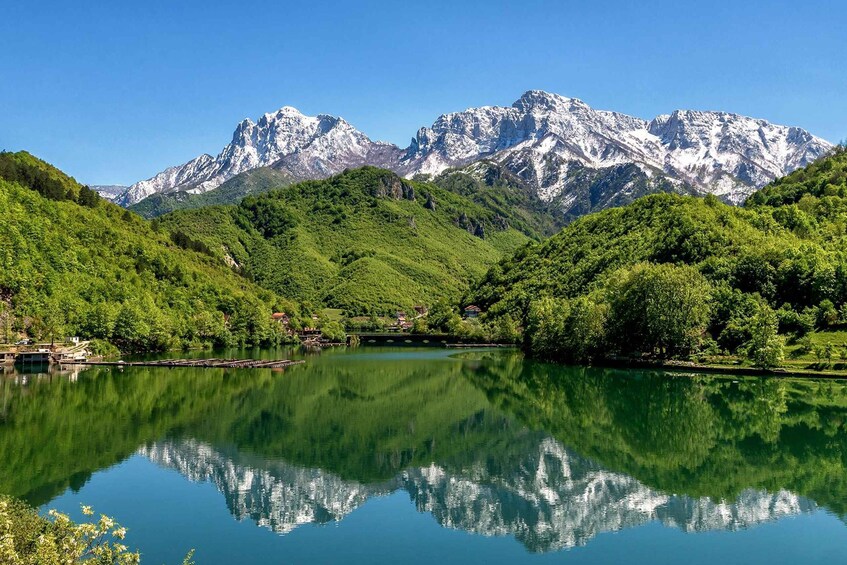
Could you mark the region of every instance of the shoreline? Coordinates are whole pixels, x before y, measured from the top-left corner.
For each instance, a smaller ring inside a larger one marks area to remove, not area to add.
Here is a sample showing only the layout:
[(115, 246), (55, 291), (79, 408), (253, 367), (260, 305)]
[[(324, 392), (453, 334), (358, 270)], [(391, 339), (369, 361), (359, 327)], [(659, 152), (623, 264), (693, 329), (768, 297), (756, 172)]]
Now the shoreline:
[[(664, 360), (646, 360), (626, 358), (610, 358), (588, 364), (571, 366), (588, 366), (627, 369), (651, 369), (681, 373), (699, 373), (762, 377), (840, 380), (847, 380), (847, 371), (827, 370), (796, 369), (785, 367), (766, 369), (748, 366), (705, 364), (688, 361)], [(342, 343), (321, 344), (321, 346), (344, 347), (366, 347), (375, 345), (393, 347), (415, 346), (420, 347), (456, 349), (501, 349), (516, 348), (516, 344), (505, 344), (485, 342), (447, 342), (417, 341), (410, 343), (415, 334), (397, 334), (390, 337), (407, 339), (375, 344), (360, 341), (356, 344)], [(179, 366), (179, 359), (131, 359), (135, 357), (143, 357), (153, 354), (136, 352), (126, 355), (131, 361), (122, 361), (123, 355), (107, 355), (93, 356), (85, 361), (62, 361), (59, 365), (103, 365), (126, 366), (138, 365), (161, 366)], [(199, 347), (175, 348), (157, 354), (178, 352), (215, 351), (215, 348)], [(317, 349), (323, 347), (309, 347), (309, 342), (280, 344), (280, 347), (290, 347), (307, 349)], [(572, 365), (548, 359), (537, 359), (541, 361), (565, 366)], [(199, 364), (200, 358), (191, 362)], [(449, 338), (448, 334), (438, 337)]]
[(607, 360), (603, 363), (599, 363), (594, 366), (603, 366), (615, 368), (647, 368), (658, 369), (673, 372), (719, 374), (746, 376), (758, 376), (813, 379), (834, 379), (847, 380), (847, 372), (817, 371), (802, 369), (779, 368), (767, 369), (752, 367), (733, 366), (702, 364), (684, 361), (645, 361), (623, 360)]

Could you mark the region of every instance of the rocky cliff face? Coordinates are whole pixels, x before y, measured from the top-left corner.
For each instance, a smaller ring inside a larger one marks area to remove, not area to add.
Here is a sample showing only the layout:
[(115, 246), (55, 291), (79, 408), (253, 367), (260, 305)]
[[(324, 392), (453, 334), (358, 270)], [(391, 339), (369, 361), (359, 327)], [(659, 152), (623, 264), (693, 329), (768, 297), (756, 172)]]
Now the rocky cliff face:
[(815, 503), (786, 491), (774, 493), (746, 490), (735, 500), (715, 502), (707, 498), (694, 498), (658, 492), (623, 474), (609, 471), (571, 452), (551, 438), (541, 438), (531, 451), (509, 460), (478, 461), (465, 468), (454, 469), (433, 463), (427, 467), (410, 469), (386, 484), (368, 485), (343, 480), (319, 469), (302, 468), (283, 462), (243, 462), (208, 445), (191, 440), (159, 443), (141, 449), (139, 453), (160, 465), (177, 470), (192, 481), (211, 481), (225, 496), (229, 509), (237, 519), (248, 518), (276, 532), (286, 533), (303, 524), (340, 520), (372, 497), (404, 489), (420, 512), (430, 512), (442, 526), (490, 536), (512, 535), (531, 551), (541, 552), (587, 544), (597, 533), (615, 531), (657, 520), (687, 532), (740, 529), (787, 516), (815, 510)]
[(766, 121), (720, 112), (677, 111), (667, 116), (660, 116), (650, 122), (615, 112), (595, 110), (580, 100), (539, 91), (528, 91), (510, 107), (484, 107), (441, 116), (431, 127), (420, 129), (401, 161), (403, 172), (437, 173), (448, 167), (462, 166), (485, 156), (505, 165), (513, 172), (536, 186), (542, 199), (549, 200), (567, 194), (567, 173), (574, 165), (598, 169), (634, 162), (648, 177), (659, 177), (723, 197), (738, 204), (755, 189), (821, 156), (831, 148), (831, 144), (800, 129), (770, 124)]
[(230, 143), (215, 157), (203, 155), (183, 165), (167, 169), (151, 178), (132, 185), (118, 201), (124, 205), (134, 204), (152, 194), (179, 191), (202, 193), (213, 189), (241, 172), (264, 166), (272, 165), (298, 179), (311, 179), (324, 178), (340, 172), (346, 168), (366, 165), (391, 166), (401, 151), (392, 145), (372, 141), (341, 118), (325, 115), (313, 117), (305, 116), (292, 107), (284, 107), (274, 113), (265, 114), (256, 123), (247, 118), (237, 126)]
[(419, 174), (433, 175), (486, 158), (501, 164), (531, 185), (544, 201), (569, 198), (569, 173), (574, 167), (602, 169), (628, 164), (637, 165), (653, 191), (687, 187), (700, 192), (714, 194), (738, 204), (754, 190), (826, 153), (833, 145), (801, 129), (771, 124), (765, 121), (727, 113), (680, 110), (648, 121), (619, 113), (594, 109), (580, 100), (539, 91), (528, 91), (510, 107), (482, 107), (440, 116), (432, 126), (420, 128), (407, 149), (372, 141), (341, 118), (324, 115), (309, 117), (287, 106), (254, 122), (246, 119), (236, 128), (232, 141), (215, 157), (204, 155), (131, 186), (118, 201), (130, 206), (151, 194), (176, 191), (205, 192), (244, 170), (270, 165), (299, 179), (325, 178), (346, 168), (368, 164), (386, 168), (409, 177)]

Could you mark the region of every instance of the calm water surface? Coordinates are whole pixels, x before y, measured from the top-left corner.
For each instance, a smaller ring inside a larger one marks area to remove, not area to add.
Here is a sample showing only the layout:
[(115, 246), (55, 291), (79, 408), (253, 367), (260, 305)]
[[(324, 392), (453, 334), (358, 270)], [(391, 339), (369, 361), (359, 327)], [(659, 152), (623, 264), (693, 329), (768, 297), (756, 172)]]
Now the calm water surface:
[(5, 374), (0, 381), (0, 491), (46, 508), (57, 508), (78, 517), (81, 502), (118, 518), (129, 529), (128, 542), (142, 552), (144, 564), (177, 563), (193, 547), (198, 563), (438, 562), (701, 563), (846, 563), (847, 554), (847, 382), (678, 376), (655, 372), (568, 368), (529, 362), (512, 352), (361, 348), (323, 352), (286, 371), (165, 368), (94, 368), (70, 373), (37, 375)]

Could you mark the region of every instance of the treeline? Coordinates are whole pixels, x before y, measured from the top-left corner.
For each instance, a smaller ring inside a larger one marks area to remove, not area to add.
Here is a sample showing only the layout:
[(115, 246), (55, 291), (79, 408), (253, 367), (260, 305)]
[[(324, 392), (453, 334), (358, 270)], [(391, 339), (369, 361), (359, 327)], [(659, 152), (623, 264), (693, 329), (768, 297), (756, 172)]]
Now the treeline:
[(847, 323), (847, 173), (847, 152), (840, 148), (832, 155), (771, 185), (750, 198), (745, 210), (725, 205), (713, 197), (698, 198), (669, 195), (651, 195), (623, 208), (607, 210), (580, 219), (543, 244), (527, 247), (492, 269), (465, 300), (488, 308), (488, 319), (512, 318), (523, 327), (525, 348), (535, 355), (579, 363), (609, 356), (687, 358), (694, 354), (746, 355), (757, 365), (767, 367), (781, 364), (785, 340), (798, 339), (812, 331), (830, 329)]
[(23, 151), (15, 153), (3, 151), (0, 154), (0, 178), (25, 186), (52, 200), (69, 200), (88, 207), (95, 207), (100, 199), (97, 192), (84, 185), (80, 184), (57, 169)]
[[(662, 358), (685, 358), (696, 352), (718, 354), (723, 352), (747, 355), (759, 367), (773, 367), (782, 363), (784, 340), (778, 334), (779, 316), (760, 296), (738, 294), (724, 285), (715, 286), (695, 268), (683, 265), (641, 263), (612, 273), (605, 285), (593, 293), (572, 298), (545, 297), (531, 301), (526, 326), (526, 346), (537, 356), (579, 363), (616, 355), (637, 356), (647, 355)], [(796, 317), (796, 312), (787, 306), (778, 313)]]

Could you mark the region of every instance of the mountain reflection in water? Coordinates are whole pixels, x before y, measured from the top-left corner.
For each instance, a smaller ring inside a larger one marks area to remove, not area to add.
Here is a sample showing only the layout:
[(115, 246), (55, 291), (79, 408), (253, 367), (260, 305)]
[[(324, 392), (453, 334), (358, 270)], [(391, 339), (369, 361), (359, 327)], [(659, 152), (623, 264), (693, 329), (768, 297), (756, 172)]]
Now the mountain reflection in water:
[(211, 481), (225, 497), (230, 512), (239, 520), (248, 518), (277, 533), (287, 533), (304, 524), (340, 520), (371, 498), (401, 489), (407, 492), (419, 511), (431, 513), (442, 526), (485, 535), (512, 535), (534, 553), (583, 545), (599, 533), (635, 526), (654, 520), (691, 532), (710, 530), (734, 530), (783, 517), (816, 510), (816, 503), (786, 491), (769, 493), (748, 488), (731, 501), (716, 502), (709, 499), (663, 494), (647, 487), (631, 477), (606, 470), (567, 450), (550, 437), (542, 439), (508, 470), (499, 465), (496, 475), (482, 463), (456, 471), (436, 465), (408, 469), (388, 482), (370, 485), (345, 480), (319, 469), (298, 467), (282, 462), (264, 463), (260, 469), (241, 463), (209, 445), (192, 440), (156, 443), (138, 452), (163, 467), (174, 469), (193, 481)]
[(70, 488), (78, 491), (95, 472), (138, 454), (193, 481), (211, 481), (224, 496), (231, 514), (284, 534), (303, 524), (339, 521), (373, 497), (405, 490), (418, 511), (429, 513), (444, 527), (487, 535), (513, 536), (533, 553), (587, 544), (598, 533), (623, 529), (654, 521), (688, 532), (737, 529), (822, 508), (842, 517), (847, 511), (847, 384), (839, 382), (731, 378), (565, 367), (529, 362), (513, 352), (473, 352), (454, 357), (442, 350), (357, 350), (325, 353), (284, 372), (179, 368), (93, 368), (68, 377), (4, 378), (0, 384), (0, 491), (43, 505)]

